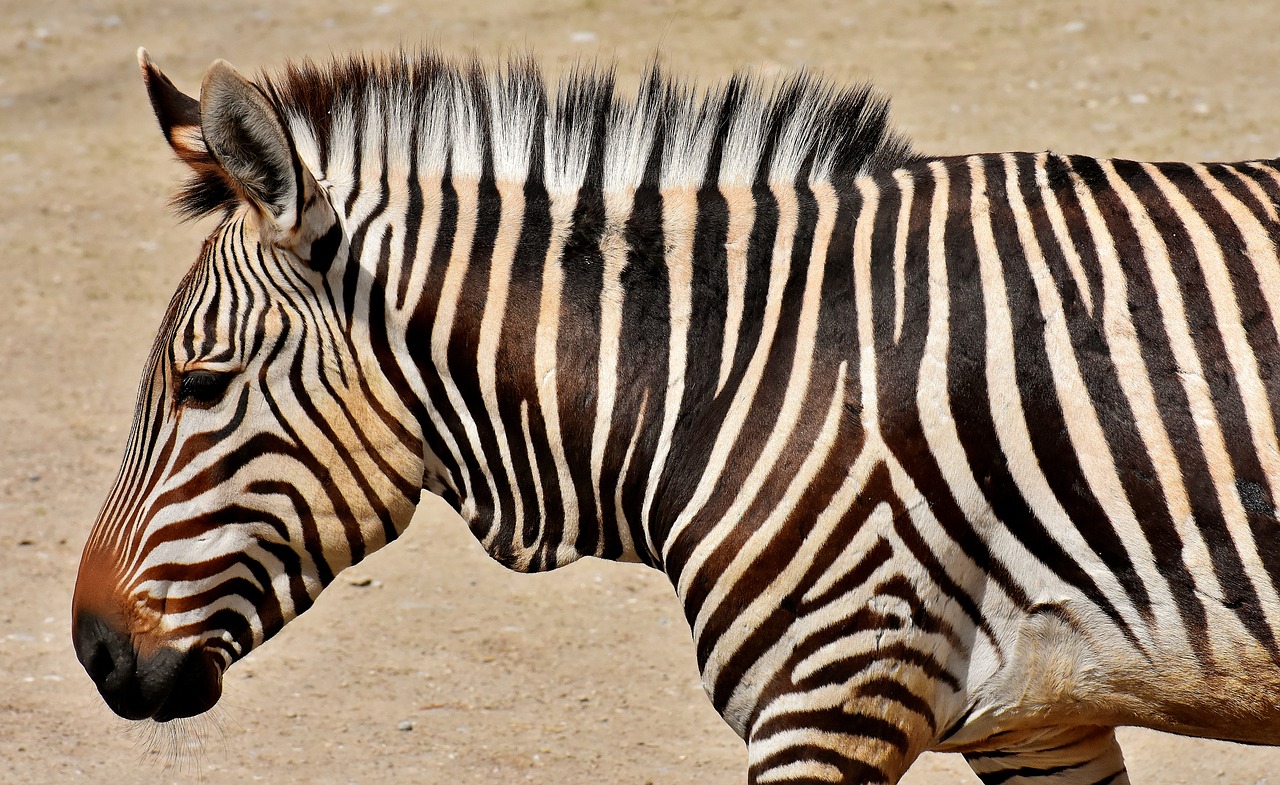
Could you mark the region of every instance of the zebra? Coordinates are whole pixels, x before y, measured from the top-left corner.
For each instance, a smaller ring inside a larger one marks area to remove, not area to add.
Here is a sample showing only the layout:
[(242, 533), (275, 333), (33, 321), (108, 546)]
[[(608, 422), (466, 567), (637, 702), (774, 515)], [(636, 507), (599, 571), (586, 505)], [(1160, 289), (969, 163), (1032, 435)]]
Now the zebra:
[(182, 93), (140, 49), (141, 73), (163, 134), (192, 174), (174, 199), (183, 216), (219, 219), (170, 303), (144, 370), (123, 462), (84, 549), (72, 606), (74, 650), (110, 708), (125, 718), (164, 721), (208, 711), (219, 699), (224, 671), (308, 608), (333, 577), (402, 533), (424, 489), (450, 502), (491, 556), (517, 572), (547, 571), (588, 555), (664, 570), (684, 607), (708, 699), (747, 745), (749, 783), (895, 783), (923, 750), (961, 752), (984, 783), (1128, 783), (1114, 729), (1123, 724), (1259, 744), (1280, 744), (1280, 530), (1277, 526), (1280, 276), (1277, 162), (1149, 163), (1040, 152), (927, 157), (889, 129), (887, 100), (867, 85), (845, 88), (803, 72), (769, 85), (747, 73), (702, 91), (651, 66), (629, 98), (609, 68), (579, 67), (549, 86), (531, 57), (489, 63), (423, 51), (294, 62), (251, 82), (223, 60), (208, 68), (197, 100)]

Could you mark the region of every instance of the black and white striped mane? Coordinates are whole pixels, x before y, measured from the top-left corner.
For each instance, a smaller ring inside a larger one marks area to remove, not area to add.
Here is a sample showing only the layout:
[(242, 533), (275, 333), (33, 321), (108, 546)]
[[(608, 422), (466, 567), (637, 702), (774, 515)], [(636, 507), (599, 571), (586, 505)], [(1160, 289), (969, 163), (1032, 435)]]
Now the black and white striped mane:
[[(488, 65), (475, 58), (457, 61), (432, 52), (347, 57), (322, 65), (309, 61), (287, 64), (280, 74), (264, 74), (257, 81), (280, 113), (302, 157), (320, 179), (358, 175), (357, 157), (383, 156), (392, 170), (465, 178), (539, 182), (551, 193), (589, 189), (697, 188), (706, 183), (726, 187), (830, 182), (837, 187), (857, 176), (896, 167), (914, 156), (906, 142), (888, 129), (888, 101), (866, 84), (845, 88), (801, 71), (772, 85), (756, 75), (742, 73), (706, 90), (664, 74), (655, 63), (647, 71), (634, 98), (618, 94), (613, 67), (580, 66), (568, 71), (551, 93), (538, 65), (526, 56)], [(186, 217), (199, 217), (235, 206), (236, 194), (213, 170), (188, 180), (174, 201)]]

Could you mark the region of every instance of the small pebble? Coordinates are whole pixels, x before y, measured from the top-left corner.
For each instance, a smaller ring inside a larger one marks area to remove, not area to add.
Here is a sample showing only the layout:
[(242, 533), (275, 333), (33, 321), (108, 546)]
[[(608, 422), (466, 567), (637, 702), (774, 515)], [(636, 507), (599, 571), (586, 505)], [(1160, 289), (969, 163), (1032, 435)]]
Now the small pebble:
[(404, 720), (399, 722), (397, 728), (401, 731), (405, 732), (413, 730), (414, 726), (414, 722), (410, 720)]

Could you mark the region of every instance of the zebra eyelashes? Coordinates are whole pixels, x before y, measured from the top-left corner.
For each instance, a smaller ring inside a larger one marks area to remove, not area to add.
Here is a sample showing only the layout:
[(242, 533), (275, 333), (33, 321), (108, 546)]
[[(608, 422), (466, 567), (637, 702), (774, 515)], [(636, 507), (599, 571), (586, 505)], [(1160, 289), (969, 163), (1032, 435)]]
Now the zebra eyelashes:
[(193, 405), (199, 407), (209, 407), (215, 405), (223, 398), (234, 375), (234, 371), (214, 371), (202, 369), (195, 369), (182, 374), (178, 384), (177, 405)]

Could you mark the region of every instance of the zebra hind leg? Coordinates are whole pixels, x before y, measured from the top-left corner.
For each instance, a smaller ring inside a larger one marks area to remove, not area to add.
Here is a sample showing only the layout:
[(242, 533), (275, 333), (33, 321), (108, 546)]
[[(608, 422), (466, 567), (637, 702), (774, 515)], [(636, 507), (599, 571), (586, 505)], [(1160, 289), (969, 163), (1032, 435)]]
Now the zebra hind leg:
[(1113, 728), (1084, 726), (1053, 729), (1038, 735), (1032, 740), (995, 752), (965, 754), (968, 763), (985, 785), (1128, 785), (1129, 781), (1122, 754)]

